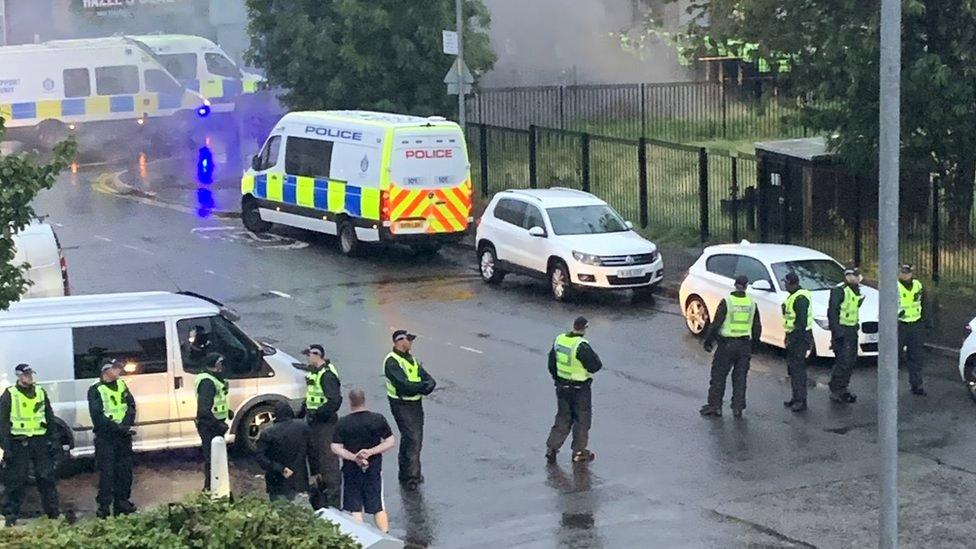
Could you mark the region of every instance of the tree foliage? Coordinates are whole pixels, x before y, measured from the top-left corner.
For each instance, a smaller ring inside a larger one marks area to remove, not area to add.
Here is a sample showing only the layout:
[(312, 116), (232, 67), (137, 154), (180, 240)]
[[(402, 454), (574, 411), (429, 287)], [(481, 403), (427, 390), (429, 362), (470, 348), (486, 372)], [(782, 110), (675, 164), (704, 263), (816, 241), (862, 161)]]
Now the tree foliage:
[[(880, 0), (695, 0), (689, 10), (698, 17), (688, 31), (703, 43), (706, 36), (722, 42), (737, 39), (760, 44), (760, 52), (770, 60), (783, 53), (795, 59), (788, 83), (804, 99), (800, 115), (805, 126), (831, 137), (830, 146), (857, 173), (876, 173), (879, 124), (879, 56)], [(903, 0), (902, 105), (902, 147), (903, 171), (936, 174), (945, 191), (951, 231), (955, 237), (968, 237), (976, 164), (976, 0)]]
[[(455, 28), (454, 0), (403, 1), (397, 0), (247, 0), (251, 46), (248, 55), (249, 61), (266, 71), (269, 86), (284, 88), (283, 102), (291, 109), (338, 109), (355, 108), (424, 114), (440, 114), (451, 111), (456, 98), (447, 95), (443, 79), (454, 58), (441, 52), (441, 30)], [(465, 61), (474, 74), (491, 69), (495, 60), (486, 31), (490, 23), (489, 13), (480, 0), (464, 0), (465, 23), (464, 32)]]
[[(51, 188), (55, 182), (56, 176), (69, 165), (75, 155), (76, 145), (72, 139), (55, 145), (50, 159), (42, 161), (36, 153), (22, 153), (0, 156), (0, 310), (5, 310), (26, 291), (28, 285), (25, 275), (27, 264), (15, 265), (13, 262), (15, 253), (13, 235), (28, 225), (35, 216), (31, 203), (36, 195), (42, 190)], [(0, 118), (0, 141), (4, 134), (3, 118)]]

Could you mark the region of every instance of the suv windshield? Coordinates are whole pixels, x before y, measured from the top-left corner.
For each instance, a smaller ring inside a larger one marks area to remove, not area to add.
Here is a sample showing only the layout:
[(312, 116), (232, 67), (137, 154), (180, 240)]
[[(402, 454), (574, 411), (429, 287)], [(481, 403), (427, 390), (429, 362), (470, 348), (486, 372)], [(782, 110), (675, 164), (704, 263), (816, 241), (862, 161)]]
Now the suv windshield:
[(771, 266), (779, 285), (784, 286), (782, 281), (788, 272), (793, 271), (798, 275), (801, 288), (813, 291), (830, 289), (844, 281), (843, 267), (834, 261), (822, 259), (818, 260), (805, 260), (776, 263)]
[(590, 205), (584, 206), (549, 208), (547, 210), (552, 225), (553, 231), (556, 235), (598, 234), (629, 231), (626, 224), (619, 214), (607, 205)]

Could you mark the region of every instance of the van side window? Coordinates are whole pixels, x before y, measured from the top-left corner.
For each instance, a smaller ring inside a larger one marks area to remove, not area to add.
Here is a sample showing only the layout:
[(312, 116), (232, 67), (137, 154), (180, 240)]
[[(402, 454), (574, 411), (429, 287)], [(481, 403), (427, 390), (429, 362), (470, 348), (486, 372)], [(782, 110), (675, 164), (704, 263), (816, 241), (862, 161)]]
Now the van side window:
[(267, 377), (270, 371), (262, 368), (264, 362), (260, 351), (255, 343), (231, 322), (220, 316), (185, 319), (177, 322), (177, 327), (184, 372), (196, 374), (204, 370), (207, 357), (213, 353), (218, 353), (224, 357), (224, 376), (228, 379), (239, 379), (259, 377)]
[(76, 69), (65, 69), (63, 72), (64, 92), (66, 98), (86, 97), (91, 95), (90, 74), (87, 68), (78, 68)]
[(232, 78), (241, 79), (243, 76), (239, 69), (228, 58), (221, 54), (217, 53), (205, 53), (205, 60), (208, 72), (215, 75)]
[(144, 76), (146, 87), (146, 91), (160, 93), (176, 95), (182, 93), (183, 89), (181, 84), (174, 80), (170, 75), (163, 71), (158, 69), (149, 69), (144, 72)]
[(260, 153), (258, 170), (266, 170), (271, 168), (276, 165), (278, 161), (281, 138), (280, 136), (271, 136)]
[(140, 88), (139, 75), (138, 68), (134, 65), (123, 65), (119, 66), (98, 67), (95, 69), (96, 81), (96, 90), (98, 95), (108, 95), (135, 94), (139, 92)]
[(193, 53), (186, 54), (162, 54), (157, 56), (169, 73), (179, 80), (197, 80), (197, 55)]
[(330, 174), (331, 159), (334, 142), (328, 141), (294, 137), (288, 137), (286, 144), (285, 159), (285, 172), (289, 175), (328, 178)]
[(77, 327), (72, 329), (75, 379), (92, 379), (100, 377), (100, 366), (103, 360), (110, 358), (115, 359), (124, 365), (123, 370), (125, 376), (146, 374), (165, 373), (167, 369), (167, 355), (165, 326), (163, 322)]

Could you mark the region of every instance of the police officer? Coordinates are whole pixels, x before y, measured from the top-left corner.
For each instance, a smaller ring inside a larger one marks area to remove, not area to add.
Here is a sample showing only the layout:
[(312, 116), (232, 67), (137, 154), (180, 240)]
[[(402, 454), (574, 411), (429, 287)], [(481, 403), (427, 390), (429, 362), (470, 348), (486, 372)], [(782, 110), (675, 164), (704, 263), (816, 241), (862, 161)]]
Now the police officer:
[(337, 412), (342, 403), (341, 388), (338, 371), (333, 363), (326, 357), (324, 347), (319, 344), (312, 344), (302, 352), (307, 357), (306, 396), (302, 411), (312, 431), (312, 439), (317, 449), (316, 459), (320, 469), (319, 483), (312, 495), (312, 504), (314, 508), (331, 507), (336, 508), (340, 507), (341, 479), (339, 468), (339, 458), (331, 452), (331, 445), (337, 420)]
[(588, 462), (595, 459), (595, 454), (588, 449), (588, 433), (591, 426), (592, 412), (591, 386), (593, 374), (602, 369), (602, 362), (584, 337), (588, 326), (588, 320), (582, 316), (575, 319), (572, 330), (557, 336), (548, 354), (548, 370), (555, 383), (557, 403), (557, 413), (547, 441), (546, 461), (550, 464), (556, 463), (556, 455), (571, 431), (573, 436), (571, 445), (573, 462)]
[(720, 302), (713, 321), (704, 340), (705, 352), (711, 352), (718, 339), (718, 347), (713, 357), (707, 402), (700, 410), (700, 414), (705, 417), (721, 417), (727, 377), (731, 371), (732, 381), (732, 399), (731, 404), (734, 417), (741, 418), (746, 405), (746, 386), (748, 370), (750, 366), (752, 343), (755, 327), (756, 304), (745, 293), (748, 283), (747, 277), (738, 274), (734, 281), (734, 291)]
[(55, 420), (51, 404), (43, 388), (34, 384), (33, 369), (27, 364), (18, 364), (15, 369), (17, 382), (0, 395), (0, 443), (4, 452), (6, 503), (4, 513), (6, 527), (15, 525), (19, 517), (23, 493), (31, 467), (34, 472), (36, 485), (41, 497), (42, 508), (49, 518), (56, 518), (59, 513), (59, 499), (57, 490), (52, 445), (59, 443), (51, 437), (57, 432), (53, 427)]
[(807, 385), (806, 358), (813, 342), (812, 335), (813, 316), (811, 304), (813, 296), (809, 290), (801, 288), (798, 275), (794, 272), (788, 272), (784, 278), (784, 283), (789, 295), (782, 306), (782, 310), (786, 340), (787, 368), (791, 382), (792, 394), (791, 399), (783, 404), (794, 412), (801, 412), (807, 409)]
[(232, 419), (233, 415), (229, 408), (228, 396), (229, 384), (222, 376), (223, 368), (223, 356), (217, 353), (211, 353), (205, 358), (206, 370), (196, 376), (195, 386), (197, 401), (196, 426), (201, 439), (204, 462), (204, 491), (210, 491), (211, 453), (211, 445), (214, 438), (225, 435), (228, 430), (227, 420)]
[(422, 473), (420, 459), (423, 437), (424, 414), (422, 404), (422, 397), (431, 393), (436, 386), (436, 382), (424, 369), (421, 362), (411, 355), (412, 343), (417, 337), (404, 330), (396, 330), (392, 336), (394, 347), (385, 359), (384, 371), (391, 410), (400, 432), (399, 461), (399, 480), (408, 490), (415, 490), (424, 480)]
[(921, 282), (913, 278), (912, 265), (905, 264), (900, 267), (899, 280), (899, 347), (905, 350), (905, 361), (909, 374), (909, 380), (912, 394), (919, 396), (925, 396), (922, 373), (923, 366), (922, 357), (924, 329), (923, 320), (923, 288)]
[(856, 396), (848, 391), (851, 376), (858, 357), (859, 310), (865, 298), (860, 291), (861, 274), (856, 267), (848, 267), (844, 273), (846, 281), (831, 289), (827, 314), (829, 328), (831, 332), (831, 343), (835, 358), (829, 385), (831, 402), (846, 404), (856, 402)]
[(98, 490), (96, 498), (97, 508), (96, 515), (100, 518), (108, 517), (112, 505), (116, 515), (133, 513), (136, 509), (130, 500), (132, 480), (132, 440), (136, 408), (134, 398), (121, 377), (121, 363), (113, 359), (105, 359), (102, 364), (100, 381), (92, 385), (88, 392), (88, 404), (95, 435), (95, 462), (99, 475)]

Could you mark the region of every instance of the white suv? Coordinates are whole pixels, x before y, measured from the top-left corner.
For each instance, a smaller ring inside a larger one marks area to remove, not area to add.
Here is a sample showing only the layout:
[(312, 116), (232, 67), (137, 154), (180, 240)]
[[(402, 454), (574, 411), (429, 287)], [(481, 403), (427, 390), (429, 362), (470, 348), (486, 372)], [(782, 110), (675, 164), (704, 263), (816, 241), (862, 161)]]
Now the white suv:
[(533, 190), (507, 190), (495, 195), (479, 221), (476, 236), (476, 247), (481, 276), (489, 284), (499, 283), (508, 272), (548, 278), (555, 300), (567, 300), (576, 288), (652, 290), (663, 279), (663, 262), (656, 246), (633, 231), (631, 223), (626, 221), (605, 202), (586, 192), (562, 188)]

